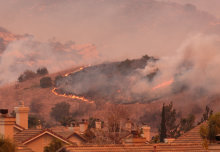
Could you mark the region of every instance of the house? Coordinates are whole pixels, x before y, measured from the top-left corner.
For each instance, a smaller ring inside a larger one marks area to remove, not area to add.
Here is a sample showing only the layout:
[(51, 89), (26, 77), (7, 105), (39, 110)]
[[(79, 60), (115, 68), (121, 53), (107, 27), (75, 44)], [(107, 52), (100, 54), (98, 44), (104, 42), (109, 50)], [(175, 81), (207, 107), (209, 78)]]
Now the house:
[(49, 129), (51, 130), (57, 134), (67, 139), (73, 143), (77, 144), (78, 145), (82, 145), (88, 142), (87, 138), (83, 136), (85, 135), (81, 134), (80, 135), (80, 131), (79, 126), (73, 126), (69, 127), (61, 126), (56, 126)]
[[(199, 129), (200, 131), (200, 125), (194, 128), (170, 143), (164, 143), (154, 144), (142, 143), (144, 142), (140, 140), (142, 138), (136, 138), (136, 136), (132, 135), (131, 134), (125, 137), (124, 141), (128, 143), (126, 143), (117, 145), (94, 145), (74, 146), (68, 145), (63, 147), (58, 150), (58, 152), (63, 152), (61, 151), (66, 150), (69, 152), (99, 152), (97, 151), (104, 152), (166, 152), (208, 152), (204, 149), (202, 145), (203, 140), (200, 136)], [(219, 151), (220, 147), (219, 149), (216, 144), (215, 145), (211, 145), (208, 151), (212, 151), (215, 152)], [(136, 142), (129, 142), (130, 138)], [(129, 139), (128, 141), (127, 141), (125, 140)]]
[(15, 143), (17, 143), (21, 145), (23, 145), (29, 148), (35, 152), (43, 152), (45, 146), (48, 146), (54, 138), (55, 139), (59, 140), (65, 145), (75, 145), (77, 144), (73, 143), (67, 139), (55, 133), (50, 130), (46, 129), (45, 130), (35, 129), (27, 129), (25, 130), (20, 132), (14, 135), (14, 139)]
[(65, 145), (76, 145), (75, 143), (52, 131), (53, 130), (45, 129), (28, 129), (28, 116), (29, 108), (24, 106), (24, 102), (20, 102), (19, 106), (14, 108), (16, 114), (16, 118), (12, 117), (8, 115), (8, 110), (6, 109), (1, 109), (0, 112), (0, 133), (4, 138), (8, 138), (13, 141), (14, 141), (17, 146), (16, 148), (18, 152), (43, 152), (45, 146), (49, 145), (53, 139), (55, 139), (59, 140)]
[[(69, 152), (95, 152), (99, 151), (106, 152), (132, 152), (136, 151), (140, 152), (165, 151), (194, 151), (201, 152), (206, 151), (202, 146), (202, 139), (199, 133), (200, 126), (196, 127), (174, 141), (170, 143), (150, 144), (146, 142), (150, 140), (150, 127), (146, 125), (142, 126), (141, 133), (137, 131), (132, 130), (132, 125), (130, 121), (126, 122), (125, 129), (118, 139), (122, 141), (122, 144), (115, 145), (106, 143), (102, 145), (92, 145), (88, 143), (88, 139), (85, 135), (87, 131), (88, 127), (88, 123), (85, 119), (77, 125), (68, 127), (61, 126), (57, 126), (49, 129), (28, 129), (28, 116), (29, 108), (25, 106), (23, 102), (20, 102), (19, 106), (15, 107), (16, 117), (12, 117), (8, 115), (8, 109), (0, 109), (0, 132), (4, 137), (12, 140), (16, 143), (17, 147), (16, 146), (17, 152), (43, 152), (45, 146), (49, 145), (54, 138), (62, 142), (64, 146), (57, 151), (61, 152), (66, 149)], [(95, 125), (95, 128), (89, 129), (94, 135), (95, 138), (105, 138), (105, 133), (111, 134), (106, 129), (101, 127), (101, 121), (98, 120)], [(216, 147), (212, 148), (216, 150)]]

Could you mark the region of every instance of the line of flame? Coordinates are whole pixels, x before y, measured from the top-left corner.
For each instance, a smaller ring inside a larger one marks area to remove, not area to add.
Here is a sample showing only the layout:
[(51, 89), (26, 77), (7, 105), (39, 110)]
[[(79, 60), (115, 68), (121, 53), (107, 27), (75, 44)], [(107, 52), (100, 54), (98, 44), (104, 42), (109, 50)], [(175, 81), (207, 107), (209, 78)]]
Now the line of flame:
[[(82, 96), (72, 95), (68, 95), (64, 93), (65, 94), (60, 94), (56, 92), (56, 89), (58, 88), (53, 88), (52, 91), (52, 93), (58, 96), (60, 96), (68, 98), (76, 99), (86, 102), (90, 103), (94, 103), (94, 101), (92, 100), (86, 99), (86, 98)], [(87, 67), (89, 66), (83, 66), (85, 67), (81, 67), (77, 70), (73, 72), (68, 73), (64, 75), (65, 77), (69, 76), (69, 75), (74, 73), (77, 72), (81, 71), (82, 70)]]
[(152, 88), (152, 90), (154, 90), (164, 87), (171, 85), (174, 81), (173, 78), (160, 84)]

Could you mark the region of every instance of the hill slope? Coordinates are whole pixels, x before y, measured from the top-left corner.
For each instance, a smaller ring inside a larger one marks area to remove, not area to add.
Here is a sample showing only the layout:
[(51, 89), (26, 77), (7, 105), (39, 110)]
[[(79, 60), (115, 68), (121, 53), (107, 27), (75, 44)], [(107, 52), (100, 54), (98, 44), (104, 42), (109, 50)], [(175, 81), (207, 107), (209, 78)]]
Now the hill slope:
[[(28, 106), (33, 102), (37, 102), (42, 104), (43, 106), (40, 110), (39, 114), (44, 117), (47, 121), (51, 121), (49, 114), (50, 114), (51, 109), (56, 103), (61, 102), (68, 102), (71, 106), (71, 111), (75, 111), (81, 113), (75, 118), (81, 118), (96, 117), (104, 120), (106, 115), (107, 108), (113, 103), (100, 100), (98, 100), (92, 103), (85, 102), (81, 100), (66, 97), (62, 96), (56, 95), (52, 92), (55, 86), (48, 88), (41, 88), (39, 82), (42, 77), (36, 77), (36, 78), (20, 83), (14, 83), (0, 88), (0, 108), (8, 108), (11, 112), (13, 109), (13, 107), (17, 106), (19, 101), (22, 100), (26, 103), (24, 104)], [(168, 103), (172, 100), (177, 111), (181, 111), (183, 115), (190, 113), (194, 113), (200, 119), (201, 114), (204, 110), (203, 109), (208, 103), (215, 111), (219, 111), (220, 109), (218, 108), (220, 96), (218, 95), (211, 95), (213, 96), (206, 95), (198, 97), (193, 96), (189, 95), (187, 91), (177, 93), (162, 95), (160, 99), (154, 99), (153, 102), (132, 102), (129, 104), (125, 104), (121, 105), (130, 112), (128, 116), (133, 120), (131, 121), (139, 122), (141, 121), (149, 124), (155, 129), (160, 121), (160, 111), (163, 103)], [(81, 67), (73, 67), (73, 68), (63, 71), (57, 73), (49, 74), (49, 76), (54, 80), (56, 76), (62, 76), (66, 78), (74, 76), (74, 71), (79, 71)], [(91, 98), (95, 100), (96, 95), (99, 97), (99, 93), (95, 94), (92, 94)], [(108, 64), (110, 65), (114, 64), (118, 65), (125, 62), (118, 62)], [(92, 69), (95, 67), (103, 67), (103, 64), (98, 66), (94, 66)], [(147, 77), (147, 81), (150, 81), (151, 77)], [(64, 76), (69, 73), (73, 73), (66, 77)], [(126, 93), (122, 95), (126, 97)], [(88, 85), (84, 87), (87, 89)], [(114, 96), (114, 93), (110, 94)], [(139, 61), (137, 60), (131, 60), (134, 61)], [(86, 95), (89, 97), (89, 94)], [(97, 82), (98, 84), (99, 78)], [(112, 74), (115, 75), (115, 73)]]

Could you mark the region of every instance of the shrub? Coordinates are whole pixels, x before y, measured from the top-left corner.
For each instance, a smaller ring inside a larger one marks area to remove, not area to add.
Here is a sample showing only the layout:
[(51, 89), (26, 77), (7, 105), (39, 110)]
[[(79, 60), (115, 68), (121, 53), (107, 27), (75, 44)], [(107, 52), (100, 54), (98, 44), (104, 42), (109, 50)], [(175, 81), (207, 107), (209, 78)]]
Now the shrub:
[(207, 139), (208, 137), (209, 130), (208, 129), (207, 125), (203, 125), (205, 124), (201, 125), (200, 130), (200, 134), (202, 138)]
[(59, 81), (60, 83), (59, 79), (60, 81), (63, 77), (61, 75), (57, 75), (59, 76), (56, 76), (54, 82), (55, 86), (59, 86)]
[(18, 79), (19, 82), (23, 82), (29, 79), (31, 79), (37, 76), (36, 73), (30, 70), (25, 70), (27, 71), (23, 71), (25, 72), (19, 76)]
[(40, 79), (40, 86), (43, 88), (47, 88), (52, 86), (52, 79), (49, 77), (44, 77)]
[(215, 140), (216, 135), (220, 133), (220, 113), (216, 113), (218, 114), (212, 115), (210, 116), (206, 125), (202, 125), (200, 128), (200, 133), (201, 137), (203, 137), (205, 139), (209, 140), (210, 142), (214, 142)]
[(41, 115), (37, 114), (29, 114), (28, 119), (28, 127), (31, 128), (37, 128), (37, 126), (42, 125), (40, 126), (44, 127), (46, 122), (45, 121), (43, 117)]
[(55, 119), (55, 120), (59, 122), (64, 123), (63, 121), (69, 116), (70, 116), (70, 111), (69, 113), (70, 109), (70, 104), (65, 102), (61, 102), (56, 104), (55, 105), (51, 110), (50, 115), (50, 116)]
[(14, 143), (10, 140), (9, 139), (5, 139), (2, 137), (0, 137), (0, 152), (15, 152), (16, 151), (16, 147)]
[(40, 99), (32, 99), (30, 106), (30, 111), (34, 113), (39, 113), (41, 111), (43, 104), (38, 100)]
[(41, 75), (45, 75), (48, 74), (48, 71), (46, 67), (41, 67), (43, 68), (38, 68), (37, 70), (37, 74)]
[(61, 148), (62, 146), (63, 148), (63, 144), (60, 140), (54, 139), (53, 139), (49, 145), (44, 147), (44, 152), (54, 152)]

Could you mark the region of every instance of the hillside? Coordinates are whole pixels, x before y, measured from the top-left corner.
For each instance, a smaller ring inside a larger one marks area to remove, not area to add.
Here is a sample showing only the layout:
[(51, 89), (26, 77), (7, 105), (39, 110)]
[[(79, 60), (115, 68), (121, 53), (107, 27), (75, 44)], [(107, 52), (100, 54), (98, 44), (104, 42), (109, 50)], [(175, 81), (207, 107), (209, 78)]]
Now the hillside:
[(150, 102), (156, 98), (149, 95), (150, 91), (146, 90), (142, 90), (143, 93), (132, 90), (136, 85), (138, 81), (142, 81), (143, 84), (152, 82), (155, 76), (159, 70), (156, 66), (149, 70), (145, 72), (145, 68), (149, 65), (153, 65), (158, 59), (146, 55), (138, 59), (127, 59), (120, 62), (116, 62), (106, 63), (88, 67), (85, 67), (75, 73), (71, 73), (64, 77), (57, 79), (55, 83), (57, 88), (56, 92), (61, 94), (76, 95), (82, 96), (92, 101), (128, 104), (137, 102), (142, 103)]
[[(61, 102), (68, 102), (71, 106), (71, 110), (79, 113), (76, 118), (77, 119), (83, 118), (96, 117), (104, 120), (106, 116), (106, 112), (113, 103), (100, 100), (91, 103), (80, 100), (57, 95), (51, 92), (55, 86), (48, 88), (41, 88), (39, 81), (41, 77), (36, 77), (36, 78), (19, 83), (13, 83), (9, 85), (3, 86), (0, 89), (0, 108), (8, 108), (11, 112), (15, 106), (17, 106), (19, 101), (23, 100), (25, 103), (25, 105), (29, 105), (33, 102), (40, 102), (43, 106), (40, 110), (40, 115), (44, 117), (47, 122), (53, 122), (49, 115), (51, 109), (56, 103)], [(167, 94), (160, 97), (149, 102), (132, 102), (129, 104), (122, 104), (121, 106), (125, 108), (129, 113), (128, 117), (133, 121), (138, 123), (143, 122), (151, 125), (153, 130), (156, 131), (157, 126), (160, 121), (160, 112), (163, 102), (168, 104), (171, 100), (178, 112), (181, 112), (183, 116), (185, 116), (190, 113), (195, 114), (198, 120), (203, 112), (204, 108), (207, 104), (216, 111), (220, 110), (218, 107), (219, 103), (220, 95), (204, 95), (199, 97), (194, 96), (190, 94), (186, 91), (182, 91), (177, 93)], [(56, 76), (63, 76), (63, 78), (67, 78), (74, 75), (74, 71), (80, 71), (81, 67), (73, 67), (73, 68), (48, 75), (54, 80)], [(109, 65), (114, 64), (119, 65), (125, 61), (121, 62), (109, 63)], [(96, 93), (91, 96), (95, 99)], [(103, 65), (98, 65), (98, 67), (103, 67)], [(150, 81), (149, 76), (146, 81)], [(135, 62), (139, 60), (130, 60)], [(85, 85), (85, 89), (89, 88)], [(93, 66), (92, 69), (95, 67), (97, 68), (97, 66)], [(165, 89), (168, 86), (164, 86)], [(69, 74), (68, 76), (65, 74)], [(115, 75), (115, 73), (112, 74)], [(99, 96), (99, 94), (96, 95)]]

